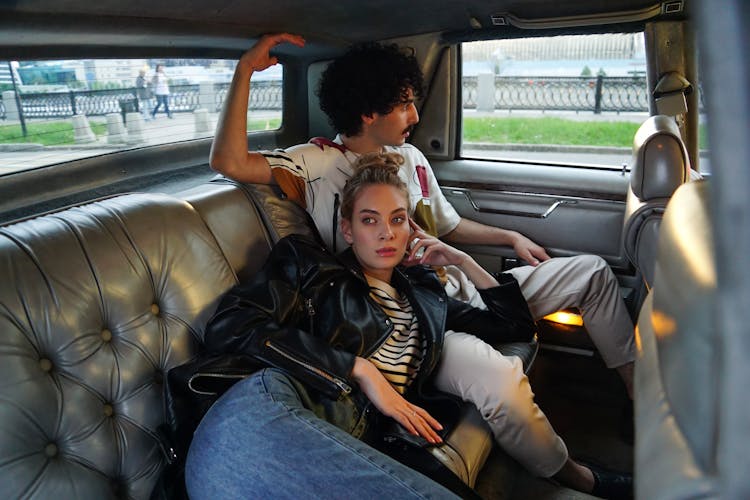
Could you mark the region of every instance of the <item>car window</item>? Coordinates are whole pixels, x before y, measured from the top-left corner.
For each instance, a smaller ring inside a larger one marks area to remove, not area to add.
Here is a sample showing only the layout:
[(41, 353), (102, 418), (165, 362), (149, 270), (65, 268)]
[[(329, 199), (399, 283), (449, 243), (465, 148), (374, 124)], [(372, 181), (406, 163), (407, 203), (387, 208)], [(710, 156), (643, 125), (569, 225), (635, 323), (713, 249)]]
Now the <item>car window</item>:
[(648, 116), (649, 101), (646, 80), (646, 63), (643, 33), (579, 35), (471, 42), (462, 44), (462, 156), (477, 158), (499, 158), (554, 163), (597, 165), (620, 168), (630, 161), (633, 137), (638, 127)]
[[(116, 151), (209, 137), (213, 136), (217, 117), (229, 87), (236, 61), (211, 59), (69, 59), (49, 61), (9, 61), (0, 63), (0, 175), (18, 171)], [(247, 131), (278, 129), (281, 125), (282, 107), (282, 67), (278, 65), (253, 75), (248, 109), (253, 110)]]

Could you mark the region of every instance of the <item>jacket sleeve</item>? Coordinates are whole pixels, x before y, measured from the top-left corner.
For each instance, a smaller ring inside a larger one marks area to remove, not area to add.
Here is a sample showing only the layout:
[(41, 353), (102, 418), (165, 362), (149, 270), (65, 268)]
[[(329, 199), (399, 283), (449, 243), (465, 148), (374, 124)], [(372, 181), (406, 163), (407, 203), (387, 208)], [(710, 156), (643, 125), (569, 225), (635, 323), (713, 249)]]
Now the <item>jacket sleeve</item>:
[(512, 275), (502, 272), (497, 278), (500, 286), (480, 290), (480, 294), (488, 310), (476, 308), (458, 300), (449, 298), (447, 324), (447, 328), (472, 334), (492, 345), (499, 343), (531, 341), (536, 331), (536, 326), (525, 299), (522, 294), (518, 283)]
[(351, 392), (350, 377), (356, 355), (330, 347), (326, 340), (315, 336), (311, 330), (311, 318), (308, 314), (308, 307), (312, 307), (312, 290), (315, 284), (314, 260), (309, 257), (312, 250), (320, 258), (333, 258), (317, 250), (317, 245), (301, 243), (298, 238), (283, 238), (273, 249), (265, 265), (252, 282), (235, 286), (222, 298), (216, 312), (207, 325), (205, 343), (208, 351), (216, 353), (246, 354), (266, 365), (282, 369), (302, 382), (335, 399)]

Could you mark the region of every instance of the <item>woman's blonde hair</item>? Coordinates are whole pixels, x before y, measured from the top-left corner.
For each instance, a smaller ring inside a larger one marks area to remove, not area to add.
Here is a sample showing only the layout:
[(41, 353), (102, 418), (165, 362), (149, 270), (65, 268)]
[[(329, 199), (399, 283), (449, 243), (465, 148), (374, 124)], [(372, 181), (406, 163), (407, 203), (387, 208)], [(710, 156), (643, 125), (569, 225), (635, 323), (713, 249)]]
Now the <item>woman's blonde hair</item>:
[(404, 162), (404, 158), (398, 153), (368, 153), (360, 157), (354, 166), (354, 174), (347, 182), (343, 190), (340, 209), (342, 217), (351, 220), (355, 201), (362, 189), (370, 185), (378, 185), (383, 184), (393, 186), (402, 191), (406, 198), (408, 206), (409, 198), (409, 192), (405, 183), (398, 175), (400, 167)]

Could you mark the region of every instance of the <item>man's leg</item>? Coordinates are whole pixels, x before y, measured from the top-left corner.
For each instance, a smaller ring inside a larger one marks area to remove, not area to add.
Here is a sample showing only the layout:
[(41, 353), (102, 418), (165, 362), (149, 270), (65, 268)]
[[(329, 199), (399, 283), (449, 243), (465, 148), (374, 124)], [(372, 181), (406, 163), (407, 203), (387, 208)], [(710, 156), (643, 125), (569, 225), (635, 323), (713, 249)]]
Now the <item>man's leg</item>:
[(337, 427), (319, 418), (302, 404), (300, 395), (291, 379), (279, 370), (265, 369), (236, 384), (211, 407), (197, 429), (188, 454), (185, 472), (188, 493), (193, 500), (235, 498), (455, 498), (452, 493), (433, 481), (379, 452)]
[(619, 285), (607, 263), (601, 258), (592, 254), (566, 258), (554, 258), (541, 263), (536, 267), (524, 266), (509, 270), (518, 281), (534, 318), (538, 319), (553, 312), (569, 307), (576, 307), (581, 311), (585, 326), (594, 344), (608, 367), (616, 369), (624, 382), (629, 396), (633, 398), (633, 363), (635, 358), (634, 337), (634, 327), (619, 291)]
[(440, 390), (457, 396), (476, 405), (491, 428), (496, 440), (505, 451), (532, 473), (542, 477), (551, 477), (561, 469), (568, 458), (567, 449), (561, 438), (555, 433), (546, 417), (533, 400), (533, 394), (519, 358), (514, 356), (506, 357), (475, 336), (464, 333), (447, 331), (442, 356), (435, 378), (435, 385)]
[(581, 311), (585, 326), (594, 344), (608, 367), (614, 368), (634, 361), (634, 328), (620, 293), (616, 278), (605, 261), (598, 256), (583, 255), (569, 258), (554, 258), (541, 263), (536, 267), (522, 266), (509, 271), (518, 281), (534, 318), (539, 319), (548, 314), (569, 307), (576, 307)]
[[(633, 361), (635, 357), (634, 344), (634, 328), (620, 293), (616, 278), (605, 261), (594, 254), (566, 258), (555, 258), (542, 262), (537, 267), (521, 266), (508, 271), (516, 278), (534, 319), (538, 320), (550, 313), (570, 307), (575, 307), (581, 310), (586, 328), (594, 344), (608, 367), (616, 369), (622, 378), (632, 400)], [(466, 279), (465, 275), (453, 266), (445, 266), (449, 276), (446, 291), (449, 296), (465, 301), (477, 307), (486, 308), (473, 284)]]

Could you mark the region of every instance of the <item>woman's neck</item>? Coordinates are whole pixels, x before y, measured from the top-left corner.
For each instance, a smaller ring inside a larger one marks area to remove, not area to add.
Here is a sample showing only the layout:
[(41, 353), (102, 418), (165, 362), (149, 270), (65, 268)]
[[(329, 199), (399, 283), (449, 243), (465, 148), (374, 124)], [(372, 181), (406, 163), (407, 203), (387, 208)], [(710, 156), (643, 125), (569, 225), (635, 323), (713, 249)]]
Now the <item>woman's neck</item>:
[(390, 285), (391, 284), (391, 280), (393, 273), (393, 269), (389, 270), (363, 270), (363, 272), (367, 277), (376, 279)]

